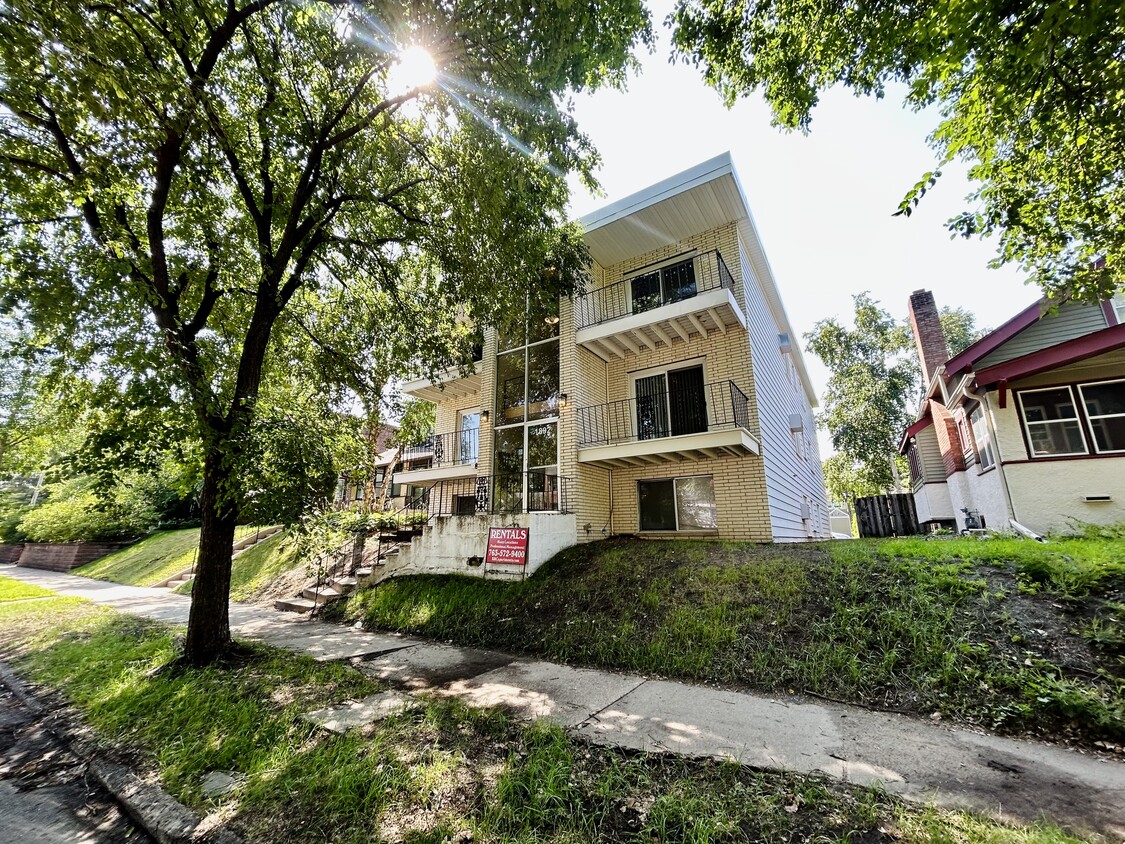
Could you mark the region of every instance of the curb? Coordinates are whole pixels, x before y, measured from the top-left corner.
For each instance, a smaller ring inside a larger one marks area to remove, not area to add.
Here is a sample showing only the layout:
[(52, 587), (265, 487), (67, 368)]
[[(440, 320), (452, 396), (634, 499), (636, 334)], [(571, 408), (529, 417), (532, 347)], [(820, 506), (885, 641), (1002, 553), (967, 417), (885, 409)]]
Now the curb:
[[(203, 819), (198, 813), (181, 803), (157, 784), (143, 778), (127, 767), (104, 758), (97, 758), (86, 752), (78, 752), (74, 738), (65, 727), (61, 732), (50, 729), (71, 751), (79, 759), (88, 758), (88, 770), (93, 777), (121, 806), (127, 814), (159, 844), (242, 844), (241, 838), (231, 831), (223, 829), (210, 833), (199, 830)], [(8, 688), (26, 708), (36, 715), (43, 715), (48, 711), (20, 677), (13, 672), (5, 661), (0, 660), (0, 682)]]

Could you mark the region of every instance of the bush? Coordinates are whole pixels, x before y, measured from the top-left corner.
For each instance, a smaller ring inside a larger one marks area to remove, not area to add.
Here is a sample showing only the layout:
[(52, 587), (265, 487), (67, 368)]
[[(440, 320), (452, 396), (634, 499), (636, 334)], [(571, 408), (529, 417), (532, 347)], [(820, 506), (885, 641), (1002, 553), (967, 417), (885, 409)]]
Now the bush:
[(107, 504), (100, 499), (94, 489), (94, 479), (86, 476), (46, 486), (48, 496), (45, 502), (26, 512), (17, 527), (32, 542), (47, 542), (91, 541), (132, 537), (145, 533), (154, 525), (153, 510), (134, 501), (132, 508)]

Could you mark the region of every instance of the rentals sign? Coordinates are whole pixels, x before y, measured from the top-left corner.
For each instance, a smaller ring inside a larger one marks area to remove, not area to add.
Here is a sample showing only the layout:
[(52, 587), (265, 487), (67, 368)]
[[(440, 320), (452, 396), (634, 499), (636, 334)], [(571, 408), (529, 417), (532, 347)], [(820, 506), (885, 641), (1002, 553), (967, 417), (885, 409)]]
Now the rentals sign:
[(529, 536), (529, 529), (520, 527), (502, 528), (490, 527), (485, 563), (524, 566), (527, 561), (527, 551)]

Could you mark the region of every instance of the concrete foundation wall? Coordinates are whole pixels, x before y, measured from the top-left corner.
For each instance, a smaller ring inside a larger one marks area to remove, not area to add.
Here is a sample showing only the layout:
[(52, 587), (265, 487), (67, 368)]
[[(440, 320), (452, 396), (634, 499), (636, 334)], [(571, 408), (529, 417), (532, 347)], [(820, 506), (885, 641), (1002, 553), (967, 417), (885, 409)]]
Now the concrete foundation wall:
[(388, 574), (394, 576), (425, 574), (457, 574), (475, 577), (510, 577), (524, 574), (522, 567), (501, 565), (488, 565), (483, 562), (487, 547), (489, 529), (493, 527), (524, 527), (529, 529), (528, 560), (525, 573), (529, 575), (558, 552), (575, 544), (577, 528), (575, 514), (526, 513), (505, 515), (443, 516), (434, 519), (422, 535), (401, 551)]
[(921, 524), (932, 521), (943, 521), (953, 519), (955, 515), (950, 496), (948, 483), (925, 483), (913, 492), (918, 521)]

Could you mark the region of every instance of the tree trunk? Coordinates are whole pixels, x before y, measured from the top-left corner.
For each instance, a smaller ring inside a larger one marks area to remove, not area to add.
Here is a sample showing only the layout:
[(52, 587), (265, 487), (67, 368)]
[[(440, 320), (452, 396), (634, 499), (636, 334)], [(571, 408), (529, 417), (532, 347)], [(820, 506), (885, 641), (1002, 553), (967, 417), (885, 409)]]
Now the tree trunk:
[(223, 492), (228, 482), (229, 471), (224, 467), (221, 446), (212, 446), (205, 459), (203, 486), (201, 499), (202, 527), (185, 645), (184, 660), (194, 666), (207, 665), (225, 653), (232, 644), (229, 621), (229, 598), (232, 552), (236, 523), (236, 513)]

